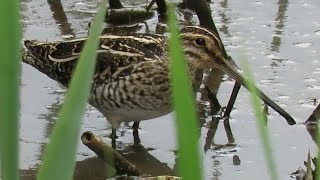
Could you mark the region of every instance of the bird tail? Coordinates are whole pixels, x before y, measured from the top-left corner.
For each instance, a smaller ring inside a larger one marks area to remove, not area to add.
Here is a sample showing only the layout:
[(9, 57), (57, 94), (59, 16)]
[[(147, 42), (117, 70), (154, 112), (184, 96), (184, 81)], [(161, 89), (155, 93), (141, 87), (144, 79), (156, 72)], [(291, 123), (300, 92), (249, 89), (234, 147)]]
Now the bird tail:
[(35, 59), (32, 54), (28, 51), (24, 51), (22, 54), (22, 61), (27, 64), (31, 65), (35, 64)]

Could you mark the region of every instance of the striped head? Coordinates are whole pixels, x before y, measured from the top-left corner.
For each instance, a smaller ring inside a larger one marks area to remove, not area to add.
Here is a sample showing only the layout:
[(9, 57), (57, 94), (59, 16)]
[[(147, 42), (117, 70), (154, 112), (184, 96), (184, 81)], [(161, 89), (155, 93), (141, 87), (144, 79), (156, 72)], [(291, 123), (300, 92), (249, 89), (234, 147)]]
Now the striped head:
[(186, 57), (193, 67), (202, 69), (213, 68), (218, 67), (218, 63), (222, 63), (220, 61), (224, 60), (223, 53), (223, 45), (216, 34), (212, 32), (207, 29), (197, 26), (188, 26), (181, 29), (181, 38), (184, 44), (184, 50)]
[(80, 40), (67, 42), (45, 43), (33, 41), (26, 40), (24, 43), (27, 50), (22, 55), (22, 61), (34, 67), (51, 78), (59, 82), (65, 86), (67, 86), (70, 79), (72, 75), (76, 62), (75, 60), (77, 59), (80, 52), (84, 43)]

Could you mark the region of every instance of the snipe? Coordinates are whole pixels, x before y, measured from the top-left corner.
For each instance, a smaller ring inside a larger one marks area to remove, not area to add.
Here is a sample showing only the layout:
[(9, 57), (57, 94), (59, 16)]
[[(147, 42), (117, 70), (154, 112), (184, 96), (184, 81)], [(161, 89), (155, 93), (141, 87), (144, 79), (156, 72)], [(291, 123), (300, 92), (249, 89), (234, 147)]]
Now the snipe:
[[(99, 110), (107, 119), (111, 124), (113, 130), (116, 130), (121, 122), (146, 120), (164, 115), (172, 111), (171, 104), (170, 86), (168, 72), (167, 38), (161, 35), (141, 34), (120, 34), (114, 33), (101, 36), (100, 45), (97, 51), (97, 59), (89, 103)], [(183, 41), (184, 50), (189, 66), (189, 72), (194, 90), (198, 89), (202, 81), (202, 71), (205, 69), (218, 67), (241, 84), (246, 87), (243, 77), (234, 69), (229, 64), (222, 54), (222, 44), (214, 33), (204, 28), (196, 26), (188, 26), (181, 29), (181, 37)], [(26, 40), (25, 45), (28, 50), (22, 54), (23, 62), (27, 63), (36, 68), (43, 73), (67, 87), (80, 54), (82, 48), (86, 39), (77, 39), (68, 41), (43, 43)], [(285, 111), (259, 90), (261, 99), (285, 118), (290, 125), (295, 124), (294, 119)]]

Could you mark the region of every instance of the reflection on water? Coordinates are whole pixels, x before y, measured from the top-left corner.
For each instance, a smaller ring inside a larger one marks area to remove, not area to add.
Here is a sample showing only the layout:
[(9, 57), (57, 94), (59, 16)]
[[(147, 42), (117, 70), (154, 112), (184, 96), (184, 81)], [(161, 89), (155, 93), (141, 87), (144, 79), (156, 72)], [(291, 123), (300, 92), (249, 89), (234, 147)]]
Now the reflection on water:
[(74, 38), (75, 36), (74, 30), (71, 28), (71, 24), (69, 23), (66, 15), (60, 0), (47, 0), (48, 3), (51, 11), (52, 13), (52, 15), (59, 27), (62, 35), (72, 35)]
[(273, 35), (273, 38), (271, 44), (271, 51), (273, 51), (279, 53), (279, 50), (281, 43), (282, 34), (284, 30), (284, 24), (286, 21), (287, 16), (286, 15), (287, 10), (289, 3), (289, 1), (287, 0), (279, 0), (277, 4), (278, 4), (278, 10), (277, 15), (275, 21), (276, 22), (275, 29), (275, 35)]
[(120, 153), (124, 155), (125, 158), (134, 164), (137, 168), (141, 170), (143, 174), (149, 174), (153, 176), (158, 176), (166, 174), (167, 175), (173, 175), (175, 174), (173, 170), (164, 162), (162, 162), (157, 158), (150, 154), (151, 151), (152, 153), (152, 149), (147, 149), (142, 145), (127, 145), (124, 149), (119, 151)]
[[(155, 176), (166, 175), (174, 175), (176, 174), (167, 164), (160, 161), (149, 153), (150, 150), (145, 149), (142, 145), (127, 145), (124, 150), (118, 150), (123, 156), (125, 158), (135, 165), (137, 169), (141, 170), (142, 174)], [(97, 157), (92, 157), (81, 161), (77, 161), (75, 169), (74, 179), (79, 180), (99, 180), (108, 178), (111, 176), (108, 174), (114, 174), (113, 172), (109, 172), (112, 167), (109, 167), (101, 158)], [(36, 179), (37, 170), (35, 169), (20, 170), (21, 176), (20, 174), (22, 180), (32, 180)]]
[(228, 24), (230, 24), (230, 19), (226, 14), (226, 13), (231, 10), (228, 7), (228, 0), (225, 0), (220, 2), (221, 7), (223, 7), (223, 10), (221, 11), (219, 11), (219, 16), (221, 16), (221, 21), (223, 24), (220, 28), (219, 30), (225, 34), (228, 36), (226, 37), (231, 37), (231, 35), (228, 28)]
[(213, 180), (217, 180), (221, 179), (222, 172), (221, 174), (220, 170), (221, 172), (221, 166), (220, 168), (221, 162), (219, 160), (215, 160), (215, 158), (213, 158), (212, 177)]
[(228, 118), (222, 120), (224, 125), (224, 129), (227, 137), (227, 142), (224, 144), (216, 144), (214, 140), (215, 135), (217, 131), (219, 123), (221, 119), (221, 118), (213, 116), (209, 126), (208, 128), (207, 135), (204, 147), (204, 152), (206, 152), (210, 149), (212, 148), (214, 150), (224, 150), (232, 148), (232, 149), (236, 147), (237, 146), (235, 143), (235, 139), (232, 132), (230, 125), (229, 119), (226, 119)]

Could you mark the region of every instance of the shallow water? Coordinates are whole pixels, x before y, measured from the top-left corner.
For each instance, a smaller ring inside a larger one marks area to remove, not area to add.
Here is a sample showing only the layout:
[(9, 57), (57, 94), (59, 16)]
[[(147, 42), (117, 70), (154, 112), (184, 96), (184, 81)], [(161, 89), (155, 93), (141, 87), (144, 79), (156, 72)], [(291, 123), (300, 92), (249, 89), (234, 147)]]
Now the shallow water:
[[(260, 88), (295, 118), (298, 124), (293, 126), (288, 126), (283, 118), (269, 108), (268, 124), (278, 171), (281, 179), (291, 179), (289, 174), (303, 166), (303, 162), (306, 158), (309, 150), (313, 156), (317, 153), (317, 147), (303, 124), (319, 102), (314, 103), (314, 99), (320, 98), (320, 60), (319, 56), (320, 42), (320, 28), (319, 13), (320, 1), (312, 0), (289, 1), (285, 0), (273, 1), (252, 1), (248, 4), (235, 0), (225, 0), (211, 2), (214, 20), (228, 52), (241, 68), (241, 57), (245, 54), (248, 58), (258, 84)], [(263, 150), (256, 127), (256, 121), (251, 106), (248, 92), (242, 88), (231, 115), (230, 125), (233, 133), (234, 142), (228, 146), (218, 146), (228, 144), (228, 140), (222, 122), (219, 123), (214, 139), (208, 146), (208, 150), (204, 153), (207, 132), (211, 122), (211, 116), (205, 116), (201, 128), (200, 147), (205, 175), (206, 179), (269, 179), (264, 157)], [(20, 165), (23, 175), (23, 179), (32, 179), (40, 161), (43, 149), (48, 139), (63, 100), (65, 89), (60, 85), (26, 64), (22, 64), (20, 135)], [(69, 0), (63, 1), (61, 6), (43, 1), (35, 0), (22, 0), (21, 4), (24, 35), (24, 39), (34, 39), (42, 41), (60, 40), (67, 37), (85, 37), (88, 30), (88, 25), (94, 14), (98, 1), (94, 0), (85, 1)], [(173, 114), (140, 123), (140, 131), (141, 147), (132, 146), (133, 140), (131, 125), (123, 124), (118, 131), (117, 148), (127, 152), (139, 151), (130, 158), (153, 175), (173, 173), (169, 168), (175, 168), (176, 160), (176, 146)], [(104, 179), (104, 169), (101, 160), (94, 158), (95, 154), (79, 142), (79, 138), (76, 179)], [(92, 107), (88, 106), (82, 126), (81, 132), (91, 131), (97, 135), (103, 137), (106, 142), (111, 143), (107, 136), (111, 133), (111, 127), (100, 113)], [(233, 82), (226, 77), (218, 92), (218, 98), (222, 106), (226, 105), (232, 90)], [(147, 24), (139, 24), (138, 28), (140, 32), (155, 32), (156, 17), (147, 20)], [(233, 159), (236, 154), (241, 159), (241, 165), (233, 165)], [(132, 4), (131, 0), (123, 2), (127, 5), (145, 5), (145, 2)], [(197, 23), (197, 18), (193, 15), (192, 21)], [(208, 110), (208, 103), (202, 105)]]

